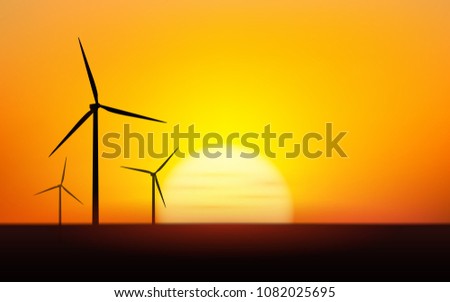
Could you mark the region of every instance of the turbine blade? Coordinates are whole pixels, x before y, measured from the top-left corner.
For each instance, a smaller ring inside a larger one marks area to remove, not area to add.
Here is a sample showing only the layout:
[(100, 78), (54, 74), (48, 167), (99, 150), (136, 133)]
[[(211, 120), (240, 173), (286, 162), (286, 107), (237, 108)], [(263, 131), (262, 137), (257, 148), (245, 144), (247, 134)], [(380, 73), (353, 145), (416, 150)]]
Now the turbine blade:
[(66, 188), (63, 186), (61, 187), (70, 195), (75, 199), (81, 204), (83, 204), (79, 199)]
[(67, 157), (65, 159), (63, 171), (61, 182), (61, 186), (64, 181), (66, 168), (67, 158)]
[(91, 70), (89, 66), (88, 61), (86, 56), (80, 39), (78, 38), (79, 43), (82, 53), (86, 69), (90, 83), (94, 98), (95, 102), (98, 103), (98, 94), (96, 86)]
[(164, 205), (166, 208), (166, 204), (162, 193), (158, 179), (156, 175), (155, 174), (155, 178), (158, 190), (162, 199)]
[(123, 168), (136, 171), (144, 173), (151, 174), (151, 172), (147, 170), (134, 168), (125, 166), (120, 166)]
[(174, 151), (165, 161), (158, 169), (155, 173), (158, 173), (167, 163), (174, 154), (175, 154), (178, 149), (177, 147)]
[(92, 111), (88, 111), (78, 122), (70, 131), (58, 145), (51, 153), (49, 156), (49, 157), (53, 155), (59, 148), (74, 132), (89, 118), (92, 113)]
[(122, 110), (107, 106), (103, 105), (100, 105), (100, 107), (110, 112), (121, 115), (137, 118), (147, 120), (163, 123), (165, 123), (167, 122), (156, 119), (133, 113)]
[(34, 195), (37, 195), (50, 191), (59, 187), (59, 185), (52, 187), (37, 193)]

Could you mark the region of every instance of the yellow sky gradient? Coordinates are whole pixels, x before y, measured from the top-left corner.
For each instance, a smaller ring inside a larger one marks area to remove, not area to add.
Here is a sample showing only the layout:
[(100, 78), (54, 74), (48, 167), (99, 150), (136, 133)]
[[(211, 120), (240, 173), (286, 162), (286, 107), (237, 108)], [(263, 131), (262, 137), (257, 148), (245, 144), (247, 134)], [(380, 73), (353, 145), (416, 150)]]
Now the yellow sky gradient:
[[(225, 135), (232, 132), (261, 131), (267, 123), (277, 132), (293, 132), (297, 138), (307, 132), (324, 132), (326, 122), (333, 122), (336, 131), (349, 131), (342, 144), (350, 158), (290, 159), (268, 159), (285, 179), (294, 203), (294, 222), (450, 222), (450, 202), (449, 117), (450, 25), (448, 1), (288, 1), (81, 1), (70, 3), (55, 1), (4, 1), (0, 3), (0, 67), (1, 161), (0, 222), (57, 222), (57, 195), (32, 196), (36, 192), (58, 183), (65, 156), (68, 156), (67, 187), (87, 205), (82, 206), (66, 198), (63, 221), (72, 222), (90, 222), (91, 162), (91, 122), (87, 122), (50, 160), (48, 154), (86, 111), (93, 100), (76, 37), (82, 39), (97, 85), (101, 103), (169, 121), (163, 125), (100, 113), (100, 132), (121, 131), (124, 122), (131, 123), (133, 130), (143, 133), (169, 131), (178, 123), (183, 127), (193, 124), (203, 133), (214, 131)], [(158, 166), (158, 160), (100, 160), (100, 186), (101, 222), (148, 222), (150, 186), (147, 179), (121, 171), (120, 166)], [(182, 159), (175, 158), (160, 177), (162, 184)]]

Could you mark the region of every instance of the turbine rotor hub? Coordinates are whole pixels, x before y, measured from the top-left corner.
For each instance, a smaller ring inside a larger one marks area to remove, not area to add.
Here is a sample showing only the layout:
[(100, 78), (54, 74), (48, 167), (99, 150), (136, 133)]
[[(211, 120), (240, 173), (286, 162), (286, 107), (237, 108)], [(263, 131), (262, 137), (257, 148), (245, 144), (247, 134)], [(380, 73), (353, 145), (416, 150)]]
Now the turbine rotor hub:
[(93, 103), (95, 104), (90, 104), (90, 108), (92, 111), (97, 110), (99, 110), (97, 109), (101, 106), (97, 103)]

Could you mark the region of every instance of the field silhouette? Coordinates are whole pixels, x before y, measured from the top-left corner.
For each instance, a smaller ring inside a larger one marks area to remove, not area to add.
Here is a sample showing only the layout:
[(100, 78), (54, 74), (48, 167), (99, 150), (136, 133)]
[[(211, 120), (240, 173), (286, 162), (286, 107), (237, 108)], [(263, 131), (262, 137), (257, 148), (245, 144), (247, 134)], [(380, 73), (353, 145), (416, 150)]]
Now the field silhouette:
[(282, 225), (232, 224), (176, 224), (171, 225), (102, 225), (98, 226), (78, 225), (60, 227), (52, 225), (0, 226), (0, 257), (2, 275), (10, 281), (219, 281), (338, 281), (410, 281), (450, 279), (450, 225), (324, 225), (302, 224)]

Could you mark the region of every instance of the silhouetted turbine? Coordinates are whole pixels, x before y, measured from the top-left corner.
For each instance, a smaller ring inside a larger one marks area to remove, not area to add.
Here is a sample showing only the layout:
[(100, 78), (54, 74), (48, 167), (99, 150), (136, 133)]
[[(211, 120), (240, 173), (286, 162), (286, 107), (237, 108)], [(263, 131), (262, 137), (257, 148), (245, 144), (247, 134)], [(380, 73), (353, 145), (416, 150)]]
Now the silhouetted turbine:
[(60, 184), (58, 185), (45, 190), (37, 193), (34, 195), (38, 195), (58, 188), (59, 190), (59, 225), (63, 224), (62, 223), (62, 190), (66, 191), (66, 193), (67, 193), (80, 203), (83, 204), (79, 199), (66, 188), (63, 184), (64, 181), (66, 168), (67, 158), (66, 159), (64, 165), (63, 172)]
[(87, 73), (89, 79), (95, 102), (96, 103), (90, 104), (90, 109), (76, 124), (51, 153), (50, 157), (82, 124), (93, 114), (93, 171), (92, 186), (93, 202), (92, 225), (99, 225), (99, 183), (98, 160), (98, 109), (101, 108), (112, 113), (136, 118), (165, 123), (164, 121), (159, 120), (141, 115), (125, 111), (104, 105), (103, 105), (98, 102), (98, 94), (94, 79), (90, 68), (80, 39), (78, 38)]
[(155, 224), (155, 215), (156, 217), (155, 208), (155, 186), (156, 184), (161, 197), (165, 208), (166, 206), (165, 201), (163, 196), (157, 176), (157, 173), (163, 168), (178, 149), (178, 147), (164, 162), (155, 172), (152, 172), (148, 170), (140, 169), (124, 166), (121, 167), (127, 169), (128, 169), (148, 174), (151, 176), (152, 180), (152, 224)]

